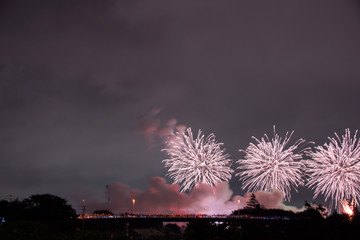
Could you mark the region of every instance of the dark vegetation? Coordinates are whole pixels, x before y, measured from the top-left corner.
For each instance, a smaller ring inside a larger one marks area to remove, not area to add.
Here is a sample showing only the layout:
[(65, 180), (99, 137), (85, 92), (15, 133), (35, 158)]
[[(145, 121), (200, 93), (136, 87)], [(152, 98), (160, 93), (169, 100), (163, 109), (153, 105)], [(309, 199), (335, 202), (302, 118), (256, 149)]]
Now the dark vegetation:
[(77, 215), (75, 211), (67, 202), (67, 201), (57, 196), (46, 194), (34, 195), (21, 201), (17, 200), (13, 201), (0, 200), (0, 219), (1, 223), (0, 230), (0, 239), (3, 240), (11, 239), (22, 240), (30, 240), (34, 239), (39, 240), (82, 239), (108, 239), (104, 233), (90, 231), (85, 233), (78, 230)]
[(96, 210), (92, 213), (94, 214), (103, 215), (108, 215), (113, 216), (114, 215), (111, 211), (107, 210)]
[[(277, 209), (266, 209), (258, 203), (253, 194), (245, 208), (234, 211), (231, 215), (220, 222), (205, 218), (196, 218), (189, 221), (185, 230), (173, 223), (163, 226), (162, 219), (132, 219), (124, 220), (112, 218), (100, 219), (90, 219), (86, 220), (78, 219), (75, 210), (62, 198), (48, 194), (43, 195), (34, 195), (21, 201), (0, 201), (0, 240), (10, 239), (23, 240), (35, 239), (39, 240), (46, 239), (52, 240), (64, 239), (70, 240), (95, 239), (99, 240), (106, 239), (169, 239), (200, 240), (205, 239), (215, 240), (224, 239), (228, 240), (237, 239), (352, 239), (360, 237), (360, 220), (359, 213), (355, 208), (355, 213), (352, 219), (348, 216), (335, 213), (326, 217), (324, 208), (320, 205), (311, 204), (306, 202), (304, 206), (304, 211), (296, 213)], [(114, 214), (107, 210), (96, 210), (94, 214), (109, 216)], [(243, 218), (238, 218), (239, 214)]]

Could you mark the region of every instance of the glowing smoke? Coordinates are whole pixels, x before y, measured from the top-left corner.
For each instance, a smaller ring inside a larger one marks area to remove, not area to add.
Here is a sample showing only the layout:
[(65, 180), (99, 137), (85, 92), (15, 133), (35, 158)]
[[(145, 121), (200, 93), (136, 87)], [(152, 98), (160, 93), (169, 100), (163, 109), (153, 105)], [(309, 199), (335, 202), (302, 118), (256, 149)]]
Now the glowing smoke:
[(182, 131), (186, 128), (184, 125), (178, 124), (175, 118), (170, 119), (163, 125), (158, 115), (161, 111), (161, 108), (153, 107), (144, 115), (139, 119), (134, 129), (134, 130), (138, 131), (143, 134), (149, 150), (151, 150), (159, 146), (162, 146), (167, 138), (176, 131)]
[[(136, 201), (134, 208), (135, 213), (153, 214), (154, 213), (178, 213), (176, 212), (185, 213), (220, 214), (229, 214), (233, 211), (239, 208), (243, 208), (247, 203), (250, 198), (250, 194), (245, 194), (245, 196), (233, 195), (233, 191), (229, 187), (229, 183), (223, 182), (213, 187), (203, 184), (200, 185), (187, 194), (179, 192), (180, 187), (176, 184), (167, 184), (164, 178), (158, 177), (152, 177), (149, 181), (149, 189), (142, 191), (132, 189), (127, 185), (120, 183), (112, 183), (109, 188), (111, 198), (110, 205), (105, 201), (103, 202), (87, 199), (88, 209), (109, 209), (115, 213), (132, 212), (133, 210), (132, 201), (133, 197)], [(289, 207), (283, 204), (283, 194), (277, 191), (271, 193), (259, 191), (260, 192), (254, 192), (260, 204), (268, 208), (275, 208), (298, 211), (296, 207)], [(240, 205), (237, 201), (240, 200)]]

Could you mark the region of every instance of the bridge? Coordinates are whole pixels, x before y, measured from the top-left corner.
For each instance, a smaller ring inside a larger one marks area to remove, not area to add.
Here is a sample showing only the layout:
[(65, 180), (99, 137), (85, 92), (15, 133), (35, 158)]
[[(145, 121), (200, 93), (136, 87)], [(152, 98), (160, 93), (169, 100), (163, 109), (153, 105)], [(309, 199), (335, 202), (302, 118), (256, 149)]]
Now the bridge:
[(288, 217), (276, 216), (267, 217), (263, 216), (238, 215), (130, 215), (126, 216), (98, 215), (87, 215), (83, 216), (79, 216), (78, 220), (82, 220), (86, 222), (187, 222), (195, 220), (206, 220), (212, 222), (234, 222), (254, 220), (264, 220), (262, 221), (278, 220), (285, 221), (290, 220)]

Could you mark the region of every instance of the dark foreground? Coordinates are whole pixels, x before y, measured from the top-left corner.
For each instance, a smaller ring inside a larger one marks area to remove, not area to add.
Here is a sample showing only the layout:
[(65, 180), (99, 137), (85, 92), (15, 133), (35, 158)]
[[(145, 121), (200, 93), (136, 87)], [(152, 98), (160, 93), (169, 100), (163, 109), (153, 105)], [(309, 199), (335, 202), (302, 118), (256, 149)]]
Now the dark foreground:
[(162, 219), (151, 218), (145, 219), (87, 219), (84, 221), (80, 219), (76, 220), (72, 226), (59, 226), (49, 223), (38, 221), (16, 221), (3, 225), (0, 231), (0, 239), (55, 239), (105, 239), (194, 239), (198, 240), (205, 239), (224, 239), (228, 240), (235, 239), (357, 239), (360, 235), (360, 226), (359, 222), (349, 221), (348, 217), (341, 215), (337, 215), (326, 219), (271, 220), (253, 219), (219, 219), (219, 221), (214, 221), (217, 219), (189, 219), (185, 227), (182, 228), (174, 223), (169, 223), (165, 226)]
[(304, 211), (297, 213), (275, 209), (264, 209), (259, 204), (249, 205), (245, 208), (235, 211), (230, 216), (214, 217), (188, 217), (130, 216), (126, 214), (117, 218), (113, 217), (92, 219), (78, 219), (74, 210), (65, 200), (55, 196), (48, 195), (35, 195), (22, 201), (0, 201), (0, 240), (12, 239), (17, 240), (93, 240), (150, 239), (164, 240), (169, 239), (200, 240), (204, 239), (215, 240), (224, 239), (228, 240), (237, 239), (300, 239), (359, 239), (360, 233), (360, 217), (356, 208), (353, 216), (341, 215), (335, 213), (325, 218), (324, 209), (320, 206), (305, 204)]

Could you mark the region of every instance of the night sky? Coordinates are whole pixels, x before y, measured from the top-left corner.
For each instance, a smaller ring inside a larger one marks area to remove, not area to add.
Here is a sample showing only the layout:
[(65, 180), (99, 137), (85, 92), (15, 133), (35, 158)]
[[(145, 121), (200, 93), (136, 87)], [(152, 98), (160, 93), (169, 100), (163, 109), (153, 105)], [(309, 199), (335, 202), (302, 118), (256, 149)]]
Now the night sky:
[[(155, 176), (163, 177), (171, 184), (161, 161), (167, 157), (162, 151), (162, 134), (176, 125), (184, 125), (196, 131), (200, 129), (207, 135), (214, 132), (218, 141), (223, 143), (232, 159), (237, 160), (244, 156), (237, 149), (245, 149), (253, 136), (260, 138), (265, 133), (272, 135), (273, 124), (282, 136), (288, 131), (295, 130), (291, 143), (302, 137), (321, 146), (335, 131), (342, 135), (346, 127), (354, 132), (360, 125), (360, 5), (359, 1), (333, 0), (307, 1), (184, 1), (88, 0), (72, 1), (54, 0), (32, 1), (2, 0), (0, 4), (0, 196), (5, 199), (8, 194), (21, 198), (37, 193), (52, 193), (70, 200), (75, 206), (77, 200), (91, 196), (105, 201), (105, 185), (119, 182), (140, 190), (148, 189), (148, 180)], [(306, 201), (312, 201), (313, 191), (300, 187), (298, 193), (293, 192), (290, 204), (300, 206)], [(233, 176), (229, 186), (235, 194), (245, 194), (237, 177)]]

